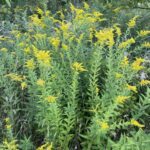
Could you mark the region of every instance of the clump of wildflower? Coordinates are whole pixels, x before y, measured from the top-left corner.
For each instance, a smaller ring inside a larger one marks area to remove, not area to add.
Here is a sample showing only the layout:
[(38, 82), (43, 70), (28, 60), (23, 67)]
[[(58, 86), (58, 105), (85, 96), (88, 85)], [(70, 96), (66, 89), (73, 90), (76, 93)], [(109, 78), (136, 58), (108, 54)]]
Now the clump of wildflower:
[(129, 96), (119, 96), (116, 98), (116, 102), (120, 104), (122, 104), (131, 97)]
[(137, 34), (142, 37), (147, 35), (150, 34), (150, 31), (148, 30), (142, 30)]
[(131, 120), (131, 124), (140, 128), (146, 127), (142, 124), (140, 124), (137, 120), (133, 119)]
[(140, 83), (141, 86), (144, 86), (150, 84), (150, 81), (148, 80), (141, 80)]
[(121, 60), (121, 65), (122, 67), (126, 67), (129, 63), (128, 57), (126, 56), (125, 55), (122, 61)]
[(64, 33), (67, 32), (68, 32), (70, 25), (69, 23), (61, 22), (60, 31), (61, 29)]
[(66, 44), (62, 44), (62, 48), (65, 50), (68, 50), (68, 46)]
[(142, 47), (149, 48), (150, 48), (150, 42), (146, 42), (142, 44)]
[(119, 79), (123, 77), (123, 74), (117, 73), (116, 72), (115, 76), (118, 80)]
[(26, 67), (29, 69), (34, 69), (35, 67), (34, 60), (32, 59), (28, 60), (27, 59), (25, 66)]
[(121, 29), (116, 25), (114, 25), (114, 27), (116, 34), (120, 37), (122, 34)]
[(126, 85), (127, 87), (127, 89), (133, 91), (133, 92), (137, 93), (137, 87), (136, 86), (132, 86), (128, 84)]
[(132, 64), (132, 69), (136, 71), (138, 71), (144, 68), (145, 67), (141, 66), (141, 62), (142, 64), (145, 60), (141, 58), (136, 58), (136, 59)]
[(45, 85), (45, 81), (41, 79), (38, 79), (36, 83), (37, 85), (43, 87)]
[(101, 122), (100, 125), (102, 130), (106, 130), (109, 129), (109, 126), (107, 122)]
[(87, 10), (89, 9), (89, 5), (85, 2), (83, 3), (84, 5), (84, 9)]
[(57, 37), (53, 38), (50, 38), (50, 43), (56, 48), (58, 48), (60, 44), (60, 39)]
[(6, 75), (6, 77), (10, 77), (12, 81), (20, 81), (20, 82), (25, 78), (20, 75), (14, 73), (10, 73)]
[(49, 51), (40, 50), (40, 51), (35, 52), (35, 56), (39, 62), (41, 62), (48, 65), (50, 62), (50, 55)]
[(136, 16), (132, 18), (132, 20), (131, 18), (127, 24), (129, 28), (131, 28), (135, 27), (136, 23), (136, 19), (139, 17)]
[(112, 47), (114, 44), (114, 32), (113, 34), (114, 29), (110, 28), (106, 28), (108, 29), (101, 30), (98, 32), (96, 32), (95, 36), (97, 37), (98, 41), (98, 43), (102, 44), (106, 43), (109, 47)]
[(128, 47), (126, 46), (130, 46), (130, 45), (135, 43), (135, 42), (134, 38), (131, 38), (119, 44), (118, 48), (122, 49)]
[(49, 103), (53, 103), (56, 102), (57, 97), (53, 96), (49, 95), (51, 96), (46, 97), (46, 99)]
[(82, 72), (87, 70), (82, 66), (82, 63), (74, 62), (72, 65), (73, 70), (77, 71), (78, 72)]
[(23, 91), (26, 87), (27, 89), (27, 83), (26, 82), (22, 82), (21, 84), (21, 88)]
[(38, 7), (36, 10), (39, 15), (40, 13), (41, 17), (44, 13), (42, 9)]

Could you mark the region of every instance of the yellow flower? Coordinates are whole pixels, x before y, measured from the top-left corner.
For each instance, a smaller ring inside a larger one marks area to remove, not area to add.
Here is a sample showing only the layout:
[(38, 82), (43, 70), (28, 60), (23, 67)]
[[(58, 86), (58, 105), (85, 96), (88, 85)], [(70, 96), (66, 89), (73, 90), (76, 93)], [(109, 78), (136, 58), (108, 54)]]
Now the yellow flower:
[(38, 79), (37, 82), (36, 82), (38, 86), (42, 86), (42, 88), (45, 84), (45, 81), (41, 79)]
[(57, 97), (53, 96), (50, 96), (46, 97), (46, 99), (49, 103), (53, 103), (56, 102)]
[(70, 24), (69, 23), (61, 22), (61, 24), (60, 28), (63, 32), (67, 32), (69, 30)]
[(150, 48), (150, 42), (146, 42), (142, 44), (142, 47)]
[(8, 123), (5, 127), (7, 128), (5, 129), (9, 129), (8, 130), (12, 128), (13, 127), (9, 124)]
[(53, 38), (50, 38), (50, 42), (52, 45), (53, 46), (56, 48), (58, 48), (60, 44), (60, 39), (57, 37)]
[(145, 60), (141, 58), (136, 58), (136, 59), (132, 64), (132, 69), (136, 71), (138, 71), (144, 68), (145, 67), (141, 66), (141, 62), (142, 64)]
[(6, 150), (8, 149), (11, 150), (19, 150), (18, 146), (20, 145), (16, 144), (17, 141), (15, 140), (13, 140), (9, 142), (8, 141), (6, 138), (3, 142), (3, 144)]
[(138, 16), (133, 17), (132, 20), (131, 18), (127, 24), (129, 28), (131, 28), (135, 27), (136, 23), (136, 18), (137, 20)]
[(131, 124), (140, 128), (146, 127), (145, 126), (141, 124), (137, 121), (133, 119), (131, 120)]
[(50, 145), (48, 142), (44, 144), (37, 148), (36, 150), (52, 150), (52, 142)]
[(101, 122), (100, 125), (102, 130), (107, 130), (109, 127), (108, 123), (106, 122)]
[(38, 8), (36, 10), (39, 15), (40, 13), (41, 17), (44, 13), (42, 9)]
[(122, 34), (121, 29), (119, 27), (115, 26), (114, 29), (115, 27), (116, 34), (120, 37)]
[(24, 52), (27, 53), (31, 52), (30, 51), (30, 47), (26, 47), (28, 48), (24, 48)]
[(0, 51), (3, 52), (7, 52), (9, 50), (6, 48), (1, 48)]
[(136, 86), (132, 86), (128, 84), (127, 85), (127, 89), (135, 92), (136, 94), (137, 92), (137, 87)]
[(8, 117), (4, 119), (7, 124), (10, 122), (10, 117), (9, 119)]
[(150, 81), (148, 80), (141, 80), (140, 83), (141, 86), (144, 86), (150, 84)]
[(85, 2), (84, 3), (84, 9), (87, 10), (89, 9), (89, 5)]
[(146, 30), (142, 30), (137, 34), (142, 37), (147, 35), (150, 34), (150, 31)]
[(128, 57), (126, 56), (124, 56), (123, 60), (121, 62), (121, 66), (124, 67), (128, 65), (129, 63)]
[(25, 78), (20, 75), (13, 73), (9, 73), (11, 74), (7, 74), (6, 77), (10, 77), (13, 81), (21, 81)]
[(116, 102), (119, 103), (123, 104), (124, 102), (130, 98), (130, 96), (119, 96), (116, 98)]
[(82, 65), (82, 63), (74, 62), (72, 65), (73, 70), (77, 71), (78, 73), (78, 71), (81, 72), (86, 71), (86, 70)]
[(97, 11), (94, 11), (93, 13), (94, 17), (98, 17), (103, 16), (103, 14)]
[(115, 77), (118, 79), (122, 78), (123, 76), (123, 74), (117, 73), (116, 73)]
[(27, 67), (29, 69), (34, 69), (35, 68), (34, 61), (33, 59), (29, 59), (31, 60), (27, 60), (25, 67)]
[(68, 46), (66, 44), (62, 44), (62, 48), (65, 50), (68, 50)]
[(45, 64), (49, 64), (50, 62), (50, 56), (49, 51), (43, 51), (45, 50), (41, 51), (43, 50), (35, 52), (35, 56), (39, 62), (41, 62)]
[(130, 46), (130, 45), (135, 43), (135, 42), (134, 38), (131, 38), (119, 44), (118, 48), (122, 49), (128, 47), (126, 46)]
[(114, 44), (114, 32), (113, 34), (114, 29), (110, 28), (106, 28), (108, 29), (101, 30), (98, 32), (96, 32), (95, 36), (97, 37), (98, 41), (98, 43), (102, 44), (106, 44), (105, 43), (110, 47), (112, 47)]
[(26, 87), (27, 89), (27, 85), (26, 82), (22, 82), (21, 84), (21, 88), (23, 91)]

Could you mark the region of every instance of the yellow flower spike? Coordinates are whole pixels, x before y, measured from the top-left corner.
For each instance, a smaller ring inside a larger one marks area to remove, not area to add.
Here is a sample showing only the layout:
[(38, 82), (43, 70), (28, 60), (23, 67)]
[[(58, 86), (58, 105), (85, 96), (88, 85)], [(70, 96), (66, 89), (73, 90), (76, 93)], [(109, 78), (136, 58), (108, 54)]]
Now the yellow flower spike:
[(131, 64), (133, 65), (131, 65), (133, 70), (138, 71), (142, 70), (142, 69), (145, 67), (141, 66), (141, 63), (145, 62), (145, 60), (141, 58), (136, 58), (136, 60)]
[(116, 102), (120, 104), (122, 104), (131, 97), (129, 96), (119, 96), (116, 98)]
[(45, 81), (41, 79), (38, 79), (36, 83), (37, 85), (42, 87), (45, 86)]
[(126, 56), (125, 55), (122, 61), (121, 60), (121, 65), (122, 67), (126, 67), (129, 63), (128, 57)]
[(26, 67), (29, 69), (33, 70), (35, 67), (34, 60), (32, 59), (28, 60), (27, 59), (25, 66)]
[(84, 6), (84, 9), (87, 10), (89, 9), (89, 5), (85, 2), (83, 2)]
[(73, 70), (77, 71), (78, 72), (88, 71), (82, 66), (82, 63), (74, 62), (72, 65)]
[(68, 46), (66, 44), (62, 44), (62, 48), (65, 50), (68, 50)]
[(138, 16), (133, 17), (132, 20), (131, 18), (127, 24), (129, 28), (131, 28), (135, 27), (136, 23), (136, 18), (137, 20)]
[(4, 120), (7, 124), (10, 123), (10, 118), (6, 117), (8, 118), (5, 118)]
[(47, 65), (49, 65), (50, 61), (51, 57), (50, 59), (50, 55), (49, 51), (47, 51), (41, 50), (37, 52), (36, 51), (35, 56), (40, 63), (42, 62), (43, 63)]
[(115, 76), (118, 80), (119, 79), (123, 77), (123, 74), (117, 73), (116, 72)]
[(24, 52), (26, 53), (30, 53), (30, 47), (26, 47), (28, 48), (24, 48)]
[(141, 45), (141, 46), (145, 48), (150, 48), (150, 42), (146, 42)]
[(150, 84), (150, 80), (141, 80), (140, 83), (141, 86), (144, 86)]
[(51, 96), (49, 96), (45, 98), (47, 101), (47, 102), (52, 103), (56, 102), (57, 97), (53, 96), (49, 95)]
[(21, 84), (21, 88), (23, 91), (26, 87), (27, 89), (27, 83), (26, 82), (22, 82)]
[(126, 85), (127, 87), (127, 89), (133, 91), (133, 92), (137, 93), (137, 87), (136, 86), (132, 86), (128, 84)]
[(49, 38), (51, 39), (49, 40), (53, 47), (54, 46), (56, 48), (58, 48), (60, 44), (60, 39), (57, 37), (53, 38)]
[(120, 37), (122, 34), (121, 30), (118, 26), (118, 24), (115, 24), (114, 27), (116, 34)]
[(135, 43), (135, 39), (133, 38), (129, 38), (131, 39), (128, 39), (125, 41), (119, 44), (118, 48), (121, 49), (125, 48), (130, 45)]
[(106, 130), (109, 129), (109, 126), (107, 122), (100, 122), (100, 125), (102, 130)]
[(148, 30), (142, 30), (137, 34), (142, 37), (147, 35), (150, 34), (150, 31)]
[(40, 13), (41, 17), (44, 13), (42, 9), (38, 7), (36, 10), (39, 15)]
[(137, 127), (141, 128), (146, 127), (144, 125), (139, 123), (137, 120), (133, 119), (131, 119), (131, 125), (137, 126)]

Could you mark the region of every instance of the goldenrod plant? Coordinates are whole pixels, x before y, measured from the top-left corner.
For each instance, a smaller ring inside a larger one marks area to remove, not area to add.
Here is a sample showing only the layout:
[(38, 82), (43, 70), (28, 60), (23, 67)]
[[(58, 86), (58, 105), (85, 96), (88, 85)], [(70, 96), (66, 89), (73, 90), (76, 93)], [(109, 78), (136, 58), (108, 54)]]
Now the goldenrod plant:
[(83, 3), (83, 7), (77, 7), (70, 3), (69, 9), (70, 14), (66, 15), (63, 11), (59, 11), (53, 15), (45, 6), (44, 10), (39, 7), (36, 8), (36, 13), (28, 17), (25, 31), (20, 31), (17, 23), (9, 32), (8, 36), (0, 37), (0, 86), (1, 90), (0, 103), (0, 129), (0, 148), (3, 150), (67, 150), (112, 150), (126, 149), (133, 150), (148, 150), (150, 144), (149, 137), (149, 116), (150, 102), (149, 57), (140, 56), (136, 51), (148, 50), (150, 43), (143, 40), (150, 35), (150, 31), (146, 29), (142, 29), (137, 32), (135, 29), (139, 16), (135, 16), (124, 23), (126, 27), (125, 32), (118, 23), (111, 24), (102, 12), (91, 8), (87, 3)]

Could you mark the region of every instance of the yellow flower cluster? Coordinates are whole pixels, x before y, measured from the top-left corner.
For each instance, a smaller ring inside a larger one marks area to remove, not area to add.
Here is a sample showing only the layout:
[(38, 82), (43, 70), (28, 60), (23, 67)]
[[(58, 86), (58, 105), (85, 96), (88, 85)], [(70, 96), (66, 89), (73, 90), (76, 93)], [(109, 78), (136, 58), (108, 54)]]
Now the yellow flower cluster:
[(129, 96), (119, 96), (116, 98), (116, 102), (120, 104), (122, 104), (131, 97)]
[(28, 60), (27, 59), (25, 67), (27, 67), (29, 69), (33, 70), (35, 67), (34, 60), (32, 59)]
[(51, 96), (46, 97), (47, 102), (52, 103), (56, 102), (57, 97), (53, 96), (49, 95)]
[(50, 63), (50, 55), (49, 51), (40, 50), (40, 51), (35, 52), (35, 56), (39, 62), (44, 64), (49, 65)]
[(47, 143), (45, 144), (44, 144), (37, 148), (36, 150), (52, 150), (52, 142), (51, 144)]
[(132, 20), (131, 18), (127, 24), (129, 28), (131, 28), (135, 27), (136, 23), (136, 18), (137, 20), (138, 16), (133, 17)]
[(27, 83), (26, 82), (22, 82), (21, 84), (21, 88), (23, 91), (26, 87), (27, 89)]
[(126, 67), (129, 63), (128, 57), (126, 56), (125, 55), (122, 61), (121, 60), (121, 65), (122, 67)]
[(106, 130), (109, 129), (109, 126), (107, 122), (101, 122), (100, 125), (102, 130)]
[(43, 87), (45, 85), (45, 81), (41, 79), (38, 79), (36, 83), (37, 85)]
[(121, 49), (125, 48), (130, 45), (135, 43), (135, 42), (134, 38), (131, 38), (119, 44), (118, 48)]
[(58, 48), (60, 44), (60, 39), (57, 37), (53, 37), (55, 38), (50, 38), (50, 42), (52, 45), (53, 46), (56, 48)]
[(142, 47), (149, 48), (150, 48), (150, 42), (146, 42), (142, 44)]
[(146, 127), (144, 125), (140, 124), (137, 120), (133, 119), (131, 120), (131, 124), (140, 128)]
[(127, 89), (132, 91), (136, 93), (137, 93), (137, 87), (136, 86), (132, 86), (128, 84), (127, 85)]
[(115, 76), (118, 80), (119, 79), (123, 77), (123, 74), (117, 73), (116, 72)]
[(106, 43), (109, 47), (112, 47), (114, 44), (114, 34), (113, 33), (114, 29), (110, 28), (106, 28), (108, 29), (101, 30), (98, 32), (96, 32), (95, 36), (97, 37), (98, 41), (98, 43), (102, 44)]
[(7, 52), (9, 50), (6, 48), (1, 48), (0, 51), (3, 52)]
[(136, 58), (136, 59), (132, 64), (132, 69), (136, 71), (138, 71), (144, 68), (145, 67), (141, 66), (141, 62), (142, 64), (145, 60), (141, 58)]
[(142, 30), (137, 34), (142, 37), (147, 35), (150, 34), (150, 31), (148, 30)]
[(150, 81), (148, 80), (141, 80), (140, 83), (141, 86), (144, 86), (150, 84)]
[(4, 145), (5, 150), (19, 150), (19, 146), (18, 148), (19, 145), (15, 143), (18, 141), (14, 140), (13, 140), (9, 142), (6, 138), (3, 142), (3, 147)]
[(82, 72), (87, 70), (82, 66), (82, 63), (74, 62), (72, 65), (73, 70), (77, 71), (78, 72)]

